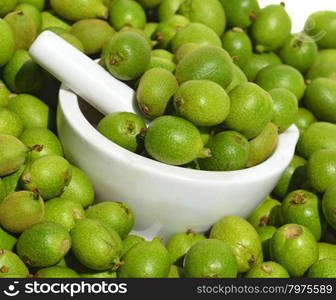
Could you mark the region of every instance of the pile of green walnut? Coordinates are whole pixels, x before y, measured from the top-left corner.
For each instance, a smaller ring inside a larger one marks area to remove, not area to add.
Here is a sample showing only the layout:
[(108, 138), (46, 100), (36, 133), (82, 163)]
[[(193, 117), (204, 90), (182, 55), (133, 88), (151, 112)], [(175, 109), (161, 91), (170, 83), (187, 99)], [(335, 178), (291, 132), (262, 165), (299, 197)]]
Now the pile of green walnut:
[[(318, 11), (309, 17), (302, 32), (291, 34), (291, 21), (283, 4), (260, 7), (256, 0), (3, 0), (0, 4), (0, 271), (0, 278), (31, 277), (71, 278), (78, 277), (112, 278), (147, 277), (276, 277), (336, 277), (336, 11)], [(137, 100), (144, 117), (153, 120), (147, 128), (141, 116), (123, 111), (105, 117), (98, 123), (98, 130), (113, 142), (128, 150), (168, 164), (203, 170), (220, 171), (237, 170), (258, 165), (270, 157), (276, 148), (279, 135), (295, 123), (300, 131), (300, 138), (294, 158), (273, 191), (247, 219), (235, 216), (225, 216), (214, 224), (207, 236), (190, 231), (173, 234), (165, 244), (159, 236), (150, 241), (131, 234), (135, 218), (130, 206), (118, 202), (96, 203), (94, 189), (85, 173), (67, 161), (55, 129), (56, 100), (59, 83), (32, 60), (27, 50), (39, 33), (45, 30), (52, 31), (92, 58), (100, 58), (100, 64), (114, 76), (137, 90)]]

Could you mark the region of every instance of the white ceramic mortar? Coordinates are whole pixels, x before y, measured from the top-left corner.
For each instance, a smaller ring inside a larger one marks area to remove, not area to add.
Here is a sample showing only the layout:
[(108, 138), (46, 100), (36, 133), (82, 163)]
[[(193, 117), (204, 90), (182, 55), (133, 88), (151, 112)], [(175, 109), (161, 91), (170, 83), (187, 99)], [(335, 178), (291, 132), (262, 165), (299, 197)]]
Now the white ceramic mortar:
[[(134, 91), (108, 74), (105, 70), (55, 35), (45, 31), (35, 42), (29, 52), (37, 62), (63, 82), (59, 95), (58, 130), (67, 158), (86, 172), (90, 178), (95, 188), (97, 201), (120, 201), (129, 204), (135, 212), (136, 220), (134, 233), (149, 238), (156, 236), (168, 237), (172, 234), (192, 228), (199, 232), (206, 232), (214, 222), (226, 215), (238, 215), (246, 218), (272, 190), (293, 157), (299, 133), (295, 126), (290, 127), (285, 133), (281, 134), (276, 152), (265, 162), (253, 168), (230, 172), (206, 172), (170, 166), (132, 153), (111, 142), (101, 135), (86, 118), (80, 108), (78, 94), (103, 114), (119, 111), (137, 111), (134, 99)], [(306, 1), (297, 0), (286, 1), (286, 7), (293, 20), (293, 32), (300, 32), (308, 15), (316, 10), (336, 9), (336, 2), (332, 0)], [(270, 0), (260, 0), (261, 6), (281, 2)]]

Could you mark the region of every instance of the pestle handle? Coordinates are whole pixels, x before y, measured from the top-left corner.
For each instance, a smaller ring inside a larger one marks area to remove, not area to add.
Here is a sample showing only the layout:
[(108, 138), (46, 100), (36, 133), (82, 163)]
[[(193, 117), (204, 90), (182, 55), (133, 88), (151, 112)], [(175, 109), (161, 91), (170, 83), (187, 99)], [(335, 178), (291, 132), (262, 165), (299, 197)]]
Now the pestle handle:
[(111, 76), (105, 69), (57, 35), (49, 31), (42, 32), (29, 49), (29, 53), (36, 63), (46, 70), (94, 107), (104, 115), (122, 111), (137, 113), (136, 101), (134, 101), (135, 91), (122, 82)]

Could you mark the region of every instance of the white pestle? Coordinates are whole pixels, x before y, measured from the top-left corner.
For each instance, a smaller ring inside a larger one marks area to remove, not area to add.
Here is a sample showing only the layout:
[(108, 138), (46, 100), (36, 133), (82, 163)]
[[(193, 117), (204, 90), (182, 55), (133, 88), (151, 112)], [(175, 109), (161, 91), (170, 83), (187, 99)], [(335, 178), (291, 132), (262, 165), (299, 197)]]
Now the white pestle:
[(63, 39), (57, 35), (50, 31), (43, 31), (37, 38), (30, 48), (29, 52), (34, 61), (50, 73), (60, 81), (104, 115), (122, 111), (137, 113), (137, 108), (136, 101), (134, 101), (135, 91), (124, 83), (116, 79), (102, 67)]

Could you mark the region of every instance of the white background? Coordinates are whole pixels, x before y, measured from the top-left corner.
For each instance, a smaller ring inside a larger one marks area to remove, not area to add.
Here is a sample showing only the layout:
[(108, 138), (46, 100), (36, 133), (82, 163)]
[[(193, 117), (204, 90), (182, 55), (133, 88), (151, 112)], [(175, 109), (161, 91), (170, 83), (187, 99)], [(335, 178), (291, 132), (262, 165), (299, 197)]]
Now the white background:
[[(290, 15), (292, 19), (293, 27), (293, 33), (302, 31), (306, 20), (311, 13), (322, 10), (332, 10), (336, 11), (336, 0), (285, 0), (281, 2), (286, 3), (286, 10)], [(282, 0), (259, 0), (260, 6), (262, 7), (266, 6), (270, 4), (279, 4)]]

